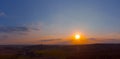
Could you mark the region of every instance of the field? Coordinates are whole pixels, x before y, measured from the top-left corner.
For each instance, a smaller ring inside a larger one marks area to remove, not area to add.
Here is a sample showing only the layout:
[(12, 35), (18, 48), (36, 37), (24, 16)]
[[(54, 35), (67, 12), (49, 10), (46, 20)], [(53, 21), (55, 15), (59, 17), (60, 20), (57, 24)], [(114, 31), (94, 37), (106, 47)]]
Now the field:
[(0, 48), (0, 59), (120, 59), (120, 44), (95, 44), (91, 45), (1, 45)]

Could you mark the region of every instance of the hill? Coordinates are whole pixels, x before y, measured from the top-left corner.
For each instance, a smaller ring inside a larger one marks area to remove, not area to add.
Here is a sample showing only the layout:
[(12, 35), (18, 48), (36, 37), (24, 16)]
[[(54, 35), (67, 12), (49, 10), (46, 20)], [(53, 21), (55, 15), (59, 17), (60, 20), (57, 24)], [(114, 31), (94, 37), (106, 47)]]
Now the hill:
[(120, 44), (93, 44), (91, 45), (0, 45), (0, 59), (120, 59)]

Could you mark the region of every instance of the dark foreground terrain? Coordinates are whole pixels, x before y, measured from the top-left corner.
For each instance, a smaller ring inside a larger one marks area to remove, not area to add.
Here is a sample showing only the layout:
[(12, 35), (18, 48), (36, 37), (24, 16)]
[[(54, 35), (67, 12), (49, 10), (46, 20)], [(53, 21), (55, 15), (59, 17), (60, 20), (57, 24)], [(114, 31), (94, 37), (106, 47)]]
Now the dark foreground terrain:
[(0, 59), (120, 59), (120, 44), (96, 44), (92, 45), (63, 45), (65, 46), (61, 45), (24, 45), (26, 46), (22, 45), (1, 45), (0, 48)]

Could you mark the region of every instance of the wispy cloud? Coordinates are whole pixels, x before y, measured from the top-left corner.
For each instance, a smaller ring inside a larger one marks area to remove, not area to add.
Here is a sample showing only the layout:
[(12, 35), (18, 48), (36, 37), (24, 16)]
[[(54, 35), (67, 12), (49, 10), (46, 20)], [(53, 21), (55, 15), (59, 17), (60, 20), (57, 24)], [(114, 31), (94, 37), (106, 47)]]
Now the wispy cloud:
[(120, 39), (105, 39), (100, 42), (101, 43), (120, 43)]
[(20, 26), (22, 27), (10, 27), (0, 26), (0, 33), (14, 33), (18, 32), (16, 33), (21, 32), (28, 32), (32, 30), (34, 30), (36, 29), (28, 27), (22, 26), (24, 27)]
[(46, 39), (44, 40), (40, 40), (40, 42), (45, 42), (54, 41), (63, 40), (61, 39)]
[(70, 40), (66, 41), (60, 42), (57, 43), (60, 44), (65, 45), (72, 44), (72, 41)]
[(7, 15), (4, 13), (6, 12), (4, 12), (0, 10), (0, 17), (3, 16)]
[(6, 35), (2, 34), (1, 36), (0, 34), (0, 40), (3, 39), (9, 38), (8, 37), (8, 35)]
[(120, 39), (112, 38), (114, 39), (108, 39), (100, 38), (102, 39), (96, 38), (89, 38), (88, 40), (93, 43), (120, 43)]

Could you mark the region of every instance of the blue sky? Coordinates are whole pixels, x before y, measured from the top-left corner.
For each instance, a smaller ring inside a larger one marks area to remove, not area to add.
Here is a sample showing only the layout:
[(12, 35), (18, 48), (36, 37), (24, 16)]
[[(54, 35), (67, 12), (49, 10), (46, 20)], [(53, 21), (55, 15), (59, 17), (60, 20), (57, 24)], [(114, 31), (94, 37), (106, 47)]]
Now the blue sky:
[[(0, 33), (1, 39), (0, 37), (1, 43), (1, 44), (14, 43), (21, 43), (25, 44), (26, 42), (29, 44), (34, 42), (34, 43), (39, 40), (48, 39), (60, 39), (68, 37), (72, 35), (72, 33), (79, 32), (83, 34), (88, 38), (104, 38), (115, 39), (120, 39), (120, 26), (119, 28), (120, 22), (120, 1), (118, 0), (0, 0)], [(107, 40), (105, 41), (109, 42), (109, 40)], [(117, 40), (118, 43), (119, 40)], [(23, 41), (24, 39), (24, 43)], [(38, 41), (37, 43), (39, 43)]]

